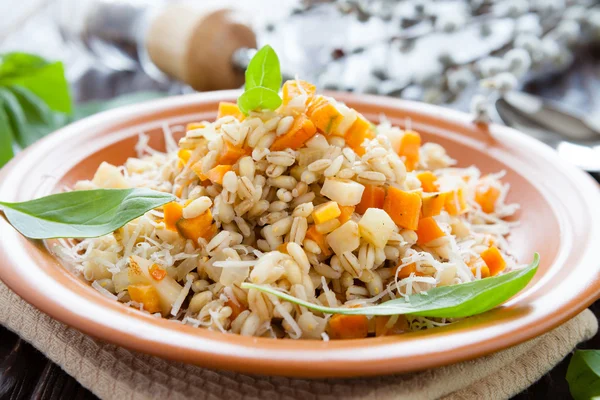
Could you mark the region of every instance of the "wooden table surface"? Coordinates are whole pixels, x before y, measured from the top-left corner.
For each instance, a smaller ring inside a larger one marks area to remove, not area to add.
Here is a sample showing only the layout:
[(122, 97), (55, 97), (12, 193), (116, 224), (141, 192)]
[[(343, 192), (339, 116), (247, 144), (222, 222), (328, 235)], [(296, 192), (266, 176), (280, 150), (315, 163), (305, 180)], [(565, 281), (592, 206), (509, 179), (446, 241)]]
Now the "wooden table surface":
[[(0, 399), (22, 400), (20, 399), (94, 399), (96, 397), (29, 344), (5, 328), (0, 326)], [(589, 112), (600, 112), (600, 47), (583, 49), (568, 73), (548, 76), (528, 83), (525, 87), (527, 91), (563, 101), (577, 109)], [(78, 100), (82, 101), (92, 98), (109, 98), (115, 95), (142, 89), (165, 89), (164, 85), (158, 86), (139, 74), (131, 73), (122, 73), (101, 79), (93, 72), (75, 85), (74, 91)], [(514, 398), (519, 400), (534, 399), (569, 399), (570, 395), (565, 377), (570, 357), (568, 355), (563, 361), (530, 388)], [(583, 349), (600, 349), (600, 334), (577, 347)], [(590, 307), (596, 316), (600, 318), (600, 300)]]

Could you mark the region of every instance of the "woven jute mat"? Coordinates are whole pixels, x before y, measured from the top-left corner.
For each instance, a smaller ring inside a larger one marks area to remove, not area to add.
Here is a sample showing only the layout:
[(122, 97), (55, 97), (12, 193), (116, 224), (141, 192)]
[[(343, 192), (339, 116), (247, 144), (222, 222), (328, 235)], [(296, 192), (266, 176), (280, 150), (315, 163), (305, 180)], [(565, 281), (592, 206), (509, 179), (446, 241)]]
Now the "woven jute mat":
[(212, 370), (170, 361), (128, 350), (96, 340), (51, 318), (27, 303), (0, 282), (0, 323), (30, 343), (101, 399), (182, 399), (186, 398), (205, 399), (332, 399), (378, 399), (503, 399), (511, 397), (531, 385), (565, 357), (577, 344), (590, 338), (598, 331), (598, 321), (590, 310), (586, 310), (554, 330), (520, 345), (474, 360), (416, 373), (371, 378), (310, 380), (247, 375), (231, 372)]

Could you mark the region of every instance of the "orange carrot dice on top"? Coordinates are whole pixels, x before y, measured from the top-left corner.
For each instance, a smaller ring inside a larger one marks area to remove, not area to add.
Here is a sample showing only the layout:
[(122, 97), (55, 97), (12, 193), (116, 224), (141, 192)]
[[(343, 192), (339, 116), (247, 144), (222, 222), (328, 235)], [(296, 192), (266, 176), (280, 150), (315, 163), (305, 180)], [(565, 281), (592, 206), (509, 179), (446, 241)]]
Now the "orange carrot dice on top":
[(415, 263), (411, 263), (401, 268), (400, 266), (401, 264), (396, 267), (396, 269), (395, 273), (398, 278), (399, 279), (403, 279), (408, 277), (413, 273), (417, 276), (424, 276), (424, 274), (416, 269), (416, 265)]
[(333, 103), (322, 96), (317, 96), (309, 106), (306, 113), (309, 118), (314, 124), (318, 131), (327, 135), (334, 131), (343, 119), (342, 115), (337, 109)]
[(223, 181), (223, 178), (226, 173), (232, 170), (232, 166), (230, 165), (218, 165), (207, 172), (206, 176), (211, 182), (216, 183), (222, 185)]
[(362, 145), (366, 139), (371, 139), (375, 137), (375, 133), (370, 122), (363, 116), (359, 114), (355, 122), (354, 122), (346, 133), (345, 136), (346, 145), (353, 149), (355, 153), (361, 156), (365, 154), (365, 150)]
[(209, 209), (202, 214), (194, 218), (186, 219), (180, 219), (176, 225), (179, 232), (182, 236), (195, 242), (201, 237), (207, 240), (210, 240), (216, 232), (216, 226), (213, 222), (213, 218)]
[(155, 313), (161, 311), (159, 296), (157, 291), (152, 285), (146, 284), (136, 284), (128, 286), (128, 292), (131, 300), (144, 305), (144, 310), (150, 313)]
[(338, 216), (338, 221), (339, 219), (341, 225), (342, 225), (346, 222), (351, 219), (351, 217), (355, 210), (355, 206), (339, 206), (341, 212), (339, 218)]
[(496, 203), (501, 193), (499, 189), (495, 187), (490, 186), (488, 187), (477, 187), (475, 195), (475, 201), (480, 205), (482, 210), (486, 213), (491, 213), (495, 211)]
[(503, 271), (506, 267), (506, 262), (497, 247), (492, 246), (482, 252), (481, 257), (489, 269), (490, 275), (494, 276), (498, 274)]
[(324, 235), (317, 231), (316, 226), (312, 225), (306, 232), (306, 238), (311, 240), (315, 242), (321, 248), (321, 252), (324, 256), (328, 256), (332, 254), (329, 246), (327, 243), (325, 235)]
[(420, 180), (422, 188), (424, 192), (438, 192), (437, 182), (436, 184), (437, 178), (431, 171), (425, 171), (417, 174), (416, 177)]
[(245, 116), (240, 110), (237, 104), (228, 102), (220, 102), (218, 108), (218, 114), (217, 119), (221, 118), (225, 116), (232, 116), (241, 121), (243, 120)]
[(421, 143), (421, 139), (420, 135), (416, 132), (412, 131), (406, 131), (401, 140), (398, 154), (404, 157), (404, 161), (407, 171), (413, 171), (418, 163), (419, 159), (419, 151)]
[(180, 149), (178, 152), (178, 156), (183, 165), (187, 164), (190, 158), (191, 154), (191, 150), (187, 149)]
[(368, 208), (377, 208), (382, 209), (384, 204), (385, 194), (385, 190), (383, 187), (374, 185), (366, 185), (362, 195), (361, 201), (356, 207), (356, 212), (359, 214), (364, 214)]
[(417, 230), (422, 203), (420, 194), (416, 192), (406, 192), (394, 187), (389, 187), (385, 198), (383, 208), (390, 216), (397, 226), (412, 230)]
[(444, 231), (441, 229), (433, 217), (427, 217), (425, 218), (421, 218), (418, 223), (418, 227), (416, 231), (418, 238), (417, 243), (421, 245), (426, 244), (445, 235)]
[(244, 148), (236, 146), (230, 142), (226, 140), (223, 141), (223, 146), (219, 155), (218, 164), (222, 164), (231, 165), (235, 164), (241, 156), (249, 155), (252, 151), (248, 148)]
[(329, 336), (333, 339), (358, 339), (367, 337), (369, 324), (366, 315), (349, 315), (335, 314), (329, 319), (328, 328)]
[(467, 205), (462, 188), (449, 192), (445, 193), (445, 200), (444, 207), (450, 215), (458, 215), (462, 214), (467, 211)]
[(306, 141), (313, 137), (316, 133), (316, 128), (313, 123), (306, 115), (302, 114), (295, 119), (292, 126), (288, 132), (276, 138), (270, 148), (271, 151), (278, 151), (290, 148), (295, 150), (303, 146)]
[(182, 205), (176, 202), (171, 202), (163, 205), (164, 219), (165, 225), (167, 229), (173, 231), (177, 231), (176, 223), (182, 218), (183, 213), (183, 209)]
[(150, 268), (148, 270), (152, 278), (156, 280), (157, 281), (161, 281), (167, 274), (166, 270), (162, 268), (156, 264), (152, 264)]
[(282, 91), (282, 95), (283, 105), (287, 105), (294, 98), (301, 95), (307, 95), (307, 101), (310, 101), (314, 95), (316, 91), (316, 86), (302, 80), (288, 80), (283, 84)]
[(435, 193), (422, 196), (422, 202), (421, 217), (432, 217), (440, 214), (444, 206), (445, 202), (445, 193)]

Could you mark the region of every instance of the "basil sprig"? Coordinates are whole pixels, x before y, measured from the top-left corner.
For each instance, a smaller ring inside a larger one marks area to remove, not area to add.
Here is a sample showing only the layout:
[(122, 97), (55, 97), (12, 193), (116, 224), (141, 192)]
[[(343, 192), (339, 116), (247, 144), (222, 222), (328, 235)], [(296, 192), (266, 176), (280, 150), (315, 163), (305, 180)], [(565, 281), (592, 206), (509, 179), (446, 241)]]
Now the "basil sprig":
[(292, 296), (270, 287), (248, 283), (243, 283), (242, 288), (248, 289), (252, 288), (278, 297), (289, 302), (303, 306), (309, 309), (329, 314), (364, 315), (397, 315), (406, 314), (429, 317), (452, 318), (461, 318), (479, 314), (496, 307), (506, 301), (524, 288), (530, 281), (536, 273), (539, 263), (539, 256), (536, 252), (532, 263), (525, 268), (504, 274), (471, 282), (434, 288), (424, 293), (412, 295), (407, 298), (399, 298), (371, 306), (354, 308), (342, 307), (327, 307), (305, 301)]
[(575, 400), (600, 399), (600, 351), (596, 350), (576, 350), (573, 355), (569, 364), (566, 376), (571, 394)]
[(278, 94), (282, 81), (278, 56), (270, 46), (266, 45), (257, 52), (250, 62), (246, 70), (245, 77), (245, 92), (238, 98), (237, 102), (240, 109), (246, 116), (251, 111), (264, 109), (275, 110), (282, 104), (282, 100)]
[(33, 239), (68, 238), (83, 238), (98, 237), (113, 232), (132, 220), (141, 216), (148, 211), (175, 200), (175, 196), (165, 193), (143, 188), (131, 189), (101, 189), (67, 192), (48, 196), (34, 200), (18, 203), (0, 202), (0, 206), (11, 225), (26, 237)]

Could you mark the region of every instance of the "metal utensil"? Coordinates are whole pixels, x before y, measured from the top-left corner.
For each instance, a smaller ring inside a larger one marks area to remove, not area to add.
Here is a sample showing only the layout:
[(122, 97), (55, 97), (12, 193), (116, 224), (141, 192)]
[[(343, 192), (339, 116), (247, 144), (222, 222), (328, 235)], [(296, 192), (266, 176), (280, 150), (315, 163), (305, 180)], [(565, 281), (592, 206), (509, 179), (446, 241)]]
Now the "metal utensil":
[(593, 117), (581, 115), (558, 104), (541, 98), (520, 92), (510, 92), (497, 100), (495, 105), (498, 114), (505, 124), (515, 128), (555, 148), (561, 157), (586, 171), (596, 173), (600, 172), (600, 116)]

